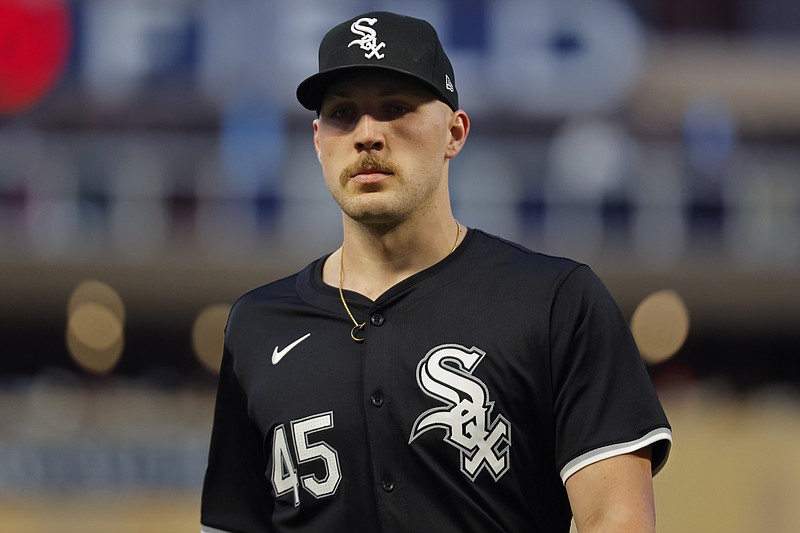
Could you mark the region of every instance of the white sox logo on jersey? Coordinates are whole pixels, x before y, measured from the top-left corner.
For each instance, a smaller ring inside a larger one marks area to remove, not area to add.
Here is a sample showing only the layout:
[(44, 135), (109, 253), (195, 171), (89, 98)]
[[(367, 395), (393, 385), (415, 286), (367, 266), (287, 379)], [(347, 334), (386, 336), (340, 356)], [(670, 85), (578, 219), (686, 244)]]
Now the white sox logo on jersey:
[(494, 402), (490, 401), (486, 384), (471, 374), (486, 354), (475, 347), (469, 348), (459, 345), (452, 344), (435, 347), (417, 365), (417, 381), (421, 389), (428, 395), (444, 402), (447, 406), (432, 408), (418, 417), (412, 429), (409, 444), (423, 433), (436, 428), (446, 431), (443, 440), (460, 450), (461, 471), (473, 482), (484, 468), (496, 481), (510, 469), (509, 454), (511, 442), (511, 426), (505, 417), (499, 414), (492, 419)]
[(362, 17), (351, 24), (351, 32), (361, 37), (352, 41), (348, 44), (348, 48), (355, 45), (366, 51), (365, 56), (368, 59), (374, 58), (381, 59), (385, 56), (379, 51), (386, 46), (385, 42), (378, 43), (376, 31), (371, 27), (377, 22), (377, 18), (372, 18)]

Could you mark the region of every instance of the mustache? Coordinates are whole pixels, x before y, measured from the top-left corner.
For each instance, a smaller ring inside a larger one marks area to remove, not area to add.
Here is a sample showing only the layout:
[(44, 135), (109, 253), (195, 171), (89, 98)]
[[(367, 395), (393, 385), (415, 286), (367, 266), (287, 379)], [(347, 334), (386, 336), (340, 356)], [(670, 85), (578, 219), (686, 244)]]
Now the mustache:
[(343, 185), (352, 177), (358, 174), (368, 172), (376, 172), (390, 174), (398, 174), (398, 169), (394, 165), (377, 156), (372, 153), (364, 153), (358, 160), (344, 168), (340, 175), (340, 181)]

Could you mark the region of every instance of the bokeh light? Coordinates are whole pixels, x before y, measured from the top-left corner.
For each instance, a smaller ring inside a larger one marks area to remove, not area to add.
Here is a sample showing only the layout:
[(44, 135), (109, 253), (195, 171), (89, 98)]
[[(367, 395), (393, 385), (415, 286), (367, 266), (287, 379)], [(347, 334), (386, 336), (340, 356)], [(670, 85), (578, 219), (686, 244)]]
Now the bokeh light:
[(78, 341), (90, 348), (97, 351), (106, 350), (122, 337), (122, 324), (114, 313), (107, 308), (97, 303), (87, 303), (80, 305), (68, 318), (68, 328)]
[(96, 374), (106, 374), (115, 367), (122, 355), (124, 344), (125, 307), (121, 297), (111, 286), (96, 280), (87, 280), (77, 286), (70, 297), (67, 307), (66, 345), (72, 358), (83, 369)]
[(58, 81), (66, 65), (71, 37), (71, 24), (66, 2), (62, 0), (3, 0), (0, 4), (0, 75), (0, 116), (13, 114), (26, 110), (44, 98)]
[(205, 369), (215, 374), (219, 372), (224, 343), (224, 329), (231, 306), (227, 304), (216, 304), (204, 308), (197, 316), (192, 327), (191, 340), (195, 355)]
[(652, 364), (663, 362), (675, 355), (687, 339), (690, 321), (688, 308), (678, 293), (672, 290), (662, 290), (648, 296), (640, 303), (634, 312), (631, 321), (631, 330), (642, 356), (647, 363)]
[(98, 304), (112, 312), (120, 322), (125, 322), (125, 307), (122, 299), (118, 293), (109, 285), (103, 282), (95, 280), (86, 280), (78, 285), (73, 291), (68, 302), (67, 312), (69, 316), (80, 306), (87, 303), (94, 303)]

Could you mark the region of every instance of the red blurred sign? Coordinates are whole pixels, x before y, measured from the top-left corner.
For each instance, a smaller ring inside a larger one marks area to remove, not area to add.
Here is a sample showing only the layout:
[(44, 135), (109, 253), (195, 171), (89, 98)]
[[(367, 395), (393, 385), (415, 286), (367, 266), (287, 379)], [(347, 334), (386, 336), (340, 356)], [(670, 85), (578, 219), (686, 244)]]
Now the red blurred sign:
[(64, 0), (0, 0), (0, 115), (11, 115), (28, 109), (45, 97), (56, 84), (63, 72), (67, 60), (71, 37), (71, 26), (68, 8)]

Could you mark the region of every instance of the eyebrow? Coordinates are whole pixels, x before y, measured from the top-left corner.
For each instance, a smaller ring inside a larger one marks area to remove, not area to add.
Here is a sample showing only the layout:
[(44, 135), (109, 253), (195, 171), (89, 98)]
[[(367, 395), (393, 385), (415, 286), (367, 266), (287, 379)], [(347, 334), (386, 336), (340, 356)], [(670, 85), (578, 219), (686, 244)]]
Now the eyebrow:
[[(377, 97), (388, 97), (397, 96), (405, 93), (414, 91), (406, 91), (400, 90), (396, 88), (388, 88), (381, 91), (376, 94)], [(344, 99), (352, 98), (354, 95), (352, 91), (342, 90), (334, 91), (328, 93), (328, 97), (336, 97)]]
[[(387, 97), (398, 96), (405, 93), (416, 95), (420, 95), (426, 93), (425, 89), (412, 84), (401, 81), (399, 82), (382, 82), (383, 87), (379, 87), (379, 90), (377, 94), (378, 97)], [(352, 89), (348, 89), (343, 87), (329, 92), (328, 96), (346, 99), (352, 97)]]

